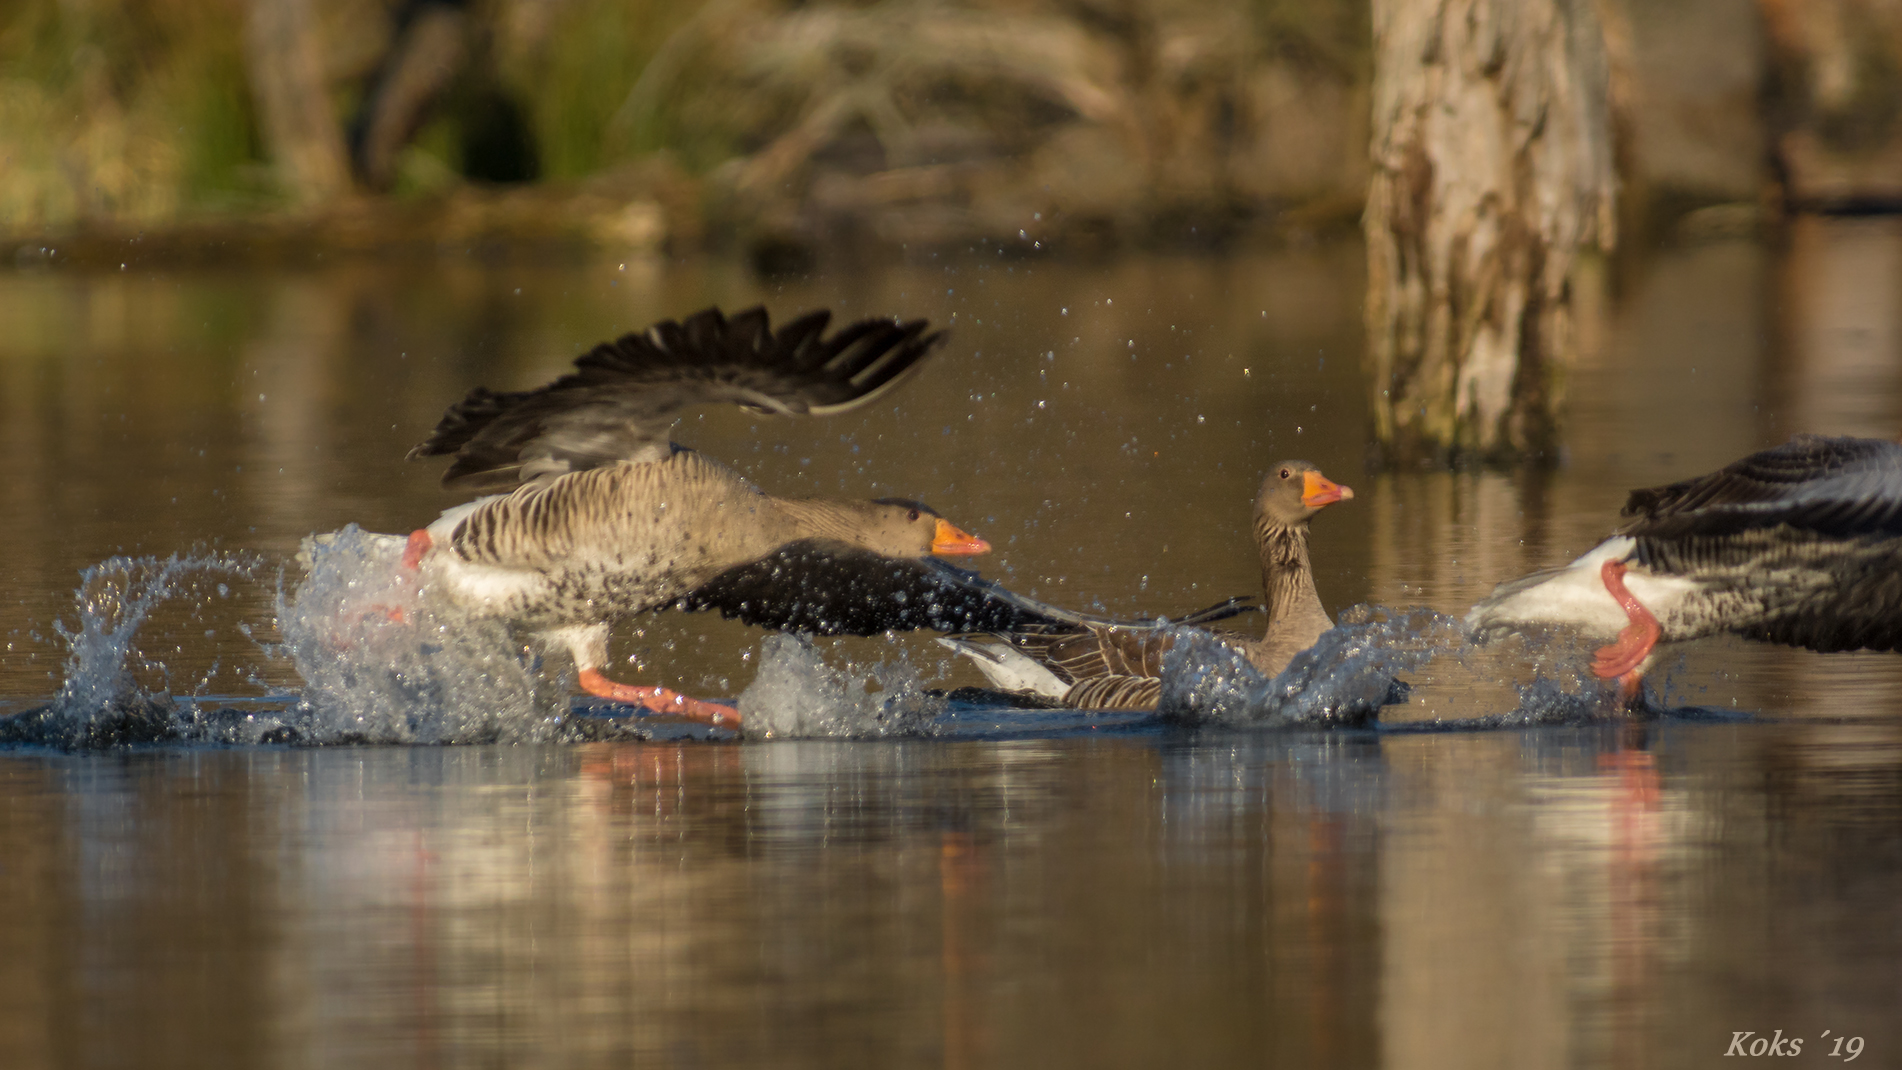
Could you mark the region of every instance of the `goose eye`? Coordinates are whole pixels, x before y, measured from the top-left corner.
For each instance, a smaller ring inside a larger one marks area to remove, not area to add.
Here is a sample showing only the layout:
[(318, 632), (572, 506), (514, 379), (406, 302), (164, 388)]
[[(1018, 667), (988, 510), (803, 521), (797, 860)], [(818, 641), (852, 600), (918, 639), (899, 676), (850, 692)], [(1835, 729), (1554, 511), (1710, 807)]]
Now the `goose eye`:
[(914, 508), (909, 511), (908, 519), (911, 521), (917, 521), (920, 517), (920, 513), (918, 509)]
[(1291, 478), (1291, 471), (1286, 468), (1281, 469), (1279, 474), (1281, 478), (1285, 480)]

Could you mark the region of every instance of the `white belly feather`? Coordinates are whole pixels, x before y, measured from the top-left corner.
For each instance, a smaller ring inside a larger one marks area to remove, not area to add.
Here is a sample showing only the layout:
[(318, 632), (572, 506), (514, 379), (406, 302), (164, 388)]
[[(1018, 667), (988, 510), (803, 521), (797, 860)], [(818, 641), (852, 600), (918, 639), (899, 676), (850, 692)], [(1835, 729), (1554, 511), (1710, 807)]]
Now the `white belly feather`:
[[(1506, 630), (1525, 625), (1543, 624), (1568, 626), (1610, 640), (1629, 622), (1628, 614), (1604, 586), (1601, 569), (1605, 561), (1626, 560), (1635, 548), (1635, 539), (1617, 536), (1604, 542), (1568, 565), (1501, 585), (1490, 598), (1474, 607), (1465, 619), (1468, 626), (1480, 631)], [(1623, 577), (1627, 589), (1660, 621), (1668, 637), (1680, 608), (1701, 587), (1695, 580), (1668, 574), (1654, 574), (1633, 562)]]

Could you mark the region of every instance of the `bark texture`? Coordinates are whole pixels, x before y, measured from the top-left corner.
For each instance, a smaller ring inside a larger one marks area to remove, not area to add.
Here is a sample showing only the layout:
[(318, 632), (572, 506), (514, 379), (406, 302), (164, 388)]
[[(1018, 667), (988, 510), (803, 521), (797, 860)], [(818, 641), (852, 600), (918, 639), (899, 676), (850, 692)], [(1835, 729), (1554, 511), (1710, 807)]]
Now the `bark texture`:
[(1605, 38), (1593, 0), (1374, 0), (1373, 172), (1364, 220), (1369, 255), (1368, 358), (1377, 444), (1389, 463), (1523, 460), (1554, 454), (1565, 376), (1579, 349), (1573, 286), (1581, 252), (1610, 249), (1615, 239), (1615, 166)]

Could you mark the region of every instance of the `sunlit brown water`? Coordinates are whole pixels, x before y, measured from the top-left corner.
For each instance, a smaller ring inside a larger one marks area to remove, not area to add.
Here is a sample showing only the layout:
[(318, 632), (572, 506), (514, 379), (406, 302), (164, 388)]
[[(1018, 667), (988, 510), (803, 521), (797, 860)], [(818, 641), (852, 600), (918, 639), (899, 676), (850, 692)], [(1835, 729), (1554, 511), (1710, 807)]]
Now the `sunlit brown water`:
[[(1800, 1065), (1836, 1062), (1823, 1035), (1864, 1037), (1863, 1066), (1897, 1060), (1894, 995), (1902, 978), (1902, 658), (1812, 655), (1718, 640), (1665, 660), (1666, 701), (1748, 712), (1746, 719), (1467, 733), (1160, 733), (991, 741), (210, 750), (0, 756), (0, 1065), (1105, 1065), (1678, 1066), (1716, 1062), (1739, 1031), (1807, 1037)], [(78, 571), (114, 553), (164, 555), (209, 546), (286, 558), (302, 536), (346, 524), (406, 532), (455, 501), (402, 455), (471, 384), (517, 389), (547, 379), (592, 342), (712, 303), (923, 316), (955, 324), (954, 340), (923, 375), (871, 412), (808, 422), (690, 415), (676, 436), (782, 493), (919, 496), (998, 546), (983, 570), (1050, 600), (1123, 612), (1180, 612), (1256, 586), (1245, 520), (1257, 479), (1274, 459), (1309, 458), (1358, 491), (1315, 521), (1317, 574), (1331, 609), (1368, 601), (1460, 612), (1499, 580), (1576, 555), (1606, 533), (1626, 490), (1707, 470), (1798, 429), (1892, 435), (1902, 418), (1902, 230), (1880, 220), (1804, 224), (1776, 247), (1724, 242), (1664, 250), (1618, 280), (1589, 365), (1578, 372), (1567, 465), (1548, 475), (1364, 474), (1358, 253), (1351, 245), (1227, 259), (1135, 259), (1098, 266), (991, 260), (845, 270), (774, 284), (714, 263), (360, 265), (311, 274), (0, 276), (0, 430), (10, 470), (0, 487), (0, 701), (21, 709), (57, 690)], [(269, 631), (270, 582), (157, 615), (137, 641), (180, 690), (235, 696), (296, 679), (233, 628), (246, 619)], [(681, 615), (619, 636), (620, 676), (719, 695), (746, 686), (758, 635), (728, 622)], [(1509, 711), (1517, 695), (1482, 657), (1428, 671), (1390, 722)], [(976, 682), (924, 640), (905, 641), (913, 659), (943, 684)]]

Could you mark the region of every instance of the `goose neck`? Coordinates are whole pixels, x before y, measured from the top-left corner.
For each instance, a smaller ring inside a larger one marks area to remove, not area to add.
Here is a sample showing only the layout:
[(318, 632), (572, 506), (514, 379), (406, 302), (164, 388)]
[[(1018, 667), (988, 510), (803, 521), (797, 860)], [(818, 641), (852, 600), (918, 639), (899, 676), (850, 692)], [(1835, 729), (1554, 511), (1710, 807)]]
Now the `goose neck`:
[(1262, 570), (1264, 604), (1270, 627), (1311, 603), (1318, 606), (1319, 601), (1313, 578), (1309, 554), (1307, 524), (1301, 523), (1291, 525), (1263, 522), (1257, 528)]

